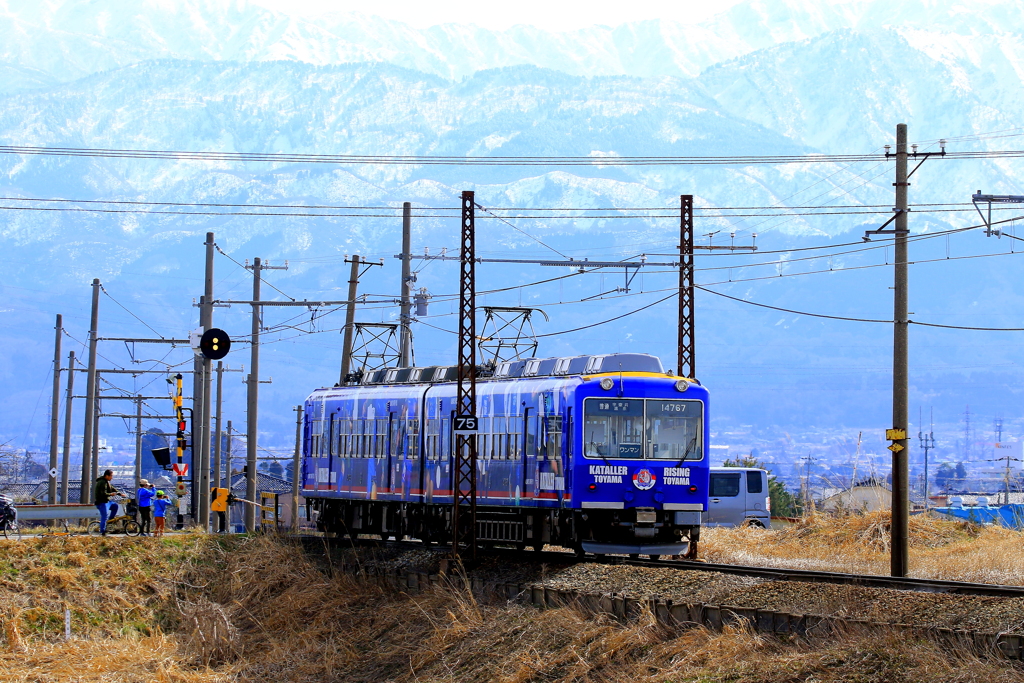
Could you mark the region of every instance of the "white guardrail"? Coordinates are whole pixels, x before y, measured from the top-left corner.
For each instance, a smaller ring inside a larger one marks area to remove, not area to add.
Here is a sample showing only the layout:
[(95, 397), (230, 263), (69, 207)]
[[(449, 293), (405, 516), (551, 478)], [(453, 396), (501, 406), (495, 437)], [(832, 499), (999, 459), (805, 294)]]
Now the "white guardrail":
[(30, 521), (56, 519), (78, 519), (99, 518), (98, 510), (94, 505), (84, 504), (50, 505), (31, 505), (23, 504), (15, 506), (17, 510), (17, 517), (19, 521)]

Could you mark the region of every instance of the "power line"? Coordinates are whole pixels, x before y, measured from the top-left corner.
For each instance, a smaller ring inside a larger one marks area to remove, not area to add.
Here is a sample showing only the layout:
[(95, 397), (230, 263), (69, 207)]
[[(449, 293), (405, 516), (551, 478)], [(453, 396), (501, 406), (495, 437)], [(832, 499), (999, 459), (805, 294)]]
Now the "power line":
[(101, 283), (100, 289), (109, 299), (155, 334), (161, 339), (165, 339), (164, 335), (157, 332), (154, 328), (144, 321), (137, 315), (131, 311), (113, 297), (109, 293)]
[[(862, 161), (877, 162), (882, 156), (876, 153), (860, 154), (744, 155), (711, 157), (663, 156), (479, 156), (385, 155), (338, 155), (295, 153), (228, 152), (57, 147), (44, 147), (17, 145), (2, 145), (0, 154), (104, 158), (163, 159), (182, 161), (234, 161), (282, 163), (367, 164), (374, 165), (537, 166), (631, 166), (796, 164), (849, 163)], [(947, 152), (945, 157), (955, 159), (1015, 158), (1024, 156), (1024, 150), (980, 150), (961, 152)]]

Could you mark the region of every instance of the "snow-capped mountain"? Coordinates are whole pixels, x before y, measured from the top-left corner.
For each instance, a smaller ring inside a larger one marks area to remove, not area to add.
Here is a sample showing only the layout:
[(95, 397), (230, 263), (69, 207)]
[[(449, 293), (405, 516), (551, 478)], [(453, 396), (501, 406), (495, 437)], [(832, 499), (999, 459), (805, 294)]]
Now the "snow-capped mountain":
[[(371, 155), (522, 156), (696, 156), (880, 152), (901, 121), (928, 151), (943, 137), (952, 151), (1018, 148), (1024, 95), (1024, 24), (1013, 2), (745, 2), (697, 26), (655, 20), (552, 34), (526, 25), (498, 31), (458, 24), (419, 29), (381, 18), (347, 14), (309, 19), (242, 2), (30, 2), (4, 0), (0, 10), (0, 144), (51, 147)], [(673, 251), (679, 226), (671, 210), (649, 213), (636, 208), (677, 206), (679, 194), (694, 193), (699, 207), (852, 206), (882, 212), (821, 218), (796, 209), (779, 218), (704, 212), (698, 229), (711, 240), (733, 239), (775, 250), (854, 240), (883, 221), (892, 195), (892, 163), (719, 166), (480, 166), (280, 164), (0, 154), (0, 235), (7, 257), (6, 310), (0, 375), (13, 390), (4, 395), (0, 433), (43, 433), (38, 396), (46, 362), (51, 312), (63, 312), (81, 335), (90, 279), (100, 276), (111, 295), (148, 312), (168, 335), (190, 329), (203, 235), (210, 230), (231, 258), (291, 259), (291, 270), (275, 276), (285, 291), (331, 293), (341, 286), (344, 254), (356, 252), (385, 258), (397, 253), (398, 222), (387, 209), (362, 211), (343, 207), (456, 206), (459, 191), (473, 188), (483, 205), (522, 208), (507, 215), (517, 226), (567, 255), (616, 256)], [(885, 327), (830, 327), (820, 320), (765, 312), (701, 295), (702, 357), (731, 419), (750, 422), (760, 409), (778, 424), (872, 419), (885, 413)], [(722, 257), (702, 257), (703, 281), (725, 292), (791, 309), (884, 319), (889, 305), (886, 268), (774, 281), (767, 275), (884, 265), (892, 255), (877, 249), (810, 262), (765, 255), (761, 269), (723, 266)], [(1023, 311), (1009, 258), (918, 268), (916, 313), (1001, 326)], [(967, 202), (974, 191), (1021, 194), (1020, 161), (1001, 159), (961, 161), (932, 159), (915, 175), (911, 195), (915, 204)], [(555, 332), (631, 310), (649, 298), (607, 296), (575, 307), (560, 305), (622, 287), (621, 274), (573, 280), (494, 298), (495, 303), (553, 303), (559, 312)], [(270, 428), (286, 430), (287, 407), (315, 384), (331, 381), (338, 339), (327, 344), (276, 346), (282, 368), (266, 407)], [(672, 362), (671, 302), (579, 339), (552, 338), (546, 354), (641, 344)], [(923, 332), (921, 395), (950, 396), (942, 381), (951, 347), (975, 344)], [(456, 245), (452, 211), (419, 214), (413, 244), (434, 249)], [(483, 217), (485, 250), (547, 254), (537, 243), (499, 221)], [(922, 242), (916, 254), (956, 257), (1009, 244), (968, 235)], [(223, 204), (333, 206), (316, 217), (237, 215)], [(978, 222), (969, 212), (921, 209), (911, 224), (920, 233)], [(183, 219), (172, 205), (63, 205), (14, 201), (30, 198), (209, 204)], [(444, 363), (451, 339), (424, 326), (419, 337), (421, 358)], [(828, 381), (837, 366), (870, 369), (856, 391), (841, 394)], [(435, 292), (452, 292), (452, 272), (439, 265), (425, 269), (420, 282)], [(995, 344), (980, 372), (1016, 372), (1005, 344)], [(570, 219), (537, 217), (551, 207), (631, 209)], [(369, 277), (369, 292), (394, 292), (392, 263)], [(228, 262), (225, 291), (244, 291), (245, 272)], [(671, 275), (650, 275), (629, 287), (671, 288)], [(544, 279), (533, 270), (481, 276), (522, 282)], [(107, 301), (111, 326), (138, 324)], [(788, 367), (799, 371), (770, 382), (749, 379), (752, 367), (762, 377)], [(971, 403), (1008, 401), (1005, 386)], [(802, 370), (827, 368), (803, 383)]]

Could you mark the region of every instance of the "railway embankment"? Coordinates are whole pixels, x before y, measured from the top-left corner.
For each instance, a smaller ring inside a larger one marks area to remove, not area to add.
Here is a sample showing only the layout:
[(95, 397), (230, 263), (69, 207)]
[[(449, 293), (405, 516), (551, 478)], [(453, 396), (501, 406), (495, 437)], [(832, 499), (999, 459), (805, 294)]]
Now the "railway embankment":
[[(709, 572), (574, 563), (571, 558), (542, 565), (487, 558), (464, 581), (431, 551), (339, 547), (327, 553), (318, 544), (270, 537), (246, 538), (185, 534), (162, 539), (62, 538), (0, 542), (0, 679), (7, 681), (631, 681), (1016, 681), (1024, 677), (1023, 668), (971, 634), (1014, 625), (1008, 612), (978, 610), (980, 603), (931, 602), (935, 600), (978, 598), (868, 589), (834, 593), (845, 586), (783, 582)], [(961, 529), (945, 544), (954, 557), (975, 542), (988, 543), (985, 530)], [(787, 630), (765, 628), (767, 613), (786, 614)], [(959, 613), (959, 622), (942, 621), (947, 610)], [(920, 628), (908, 629), (897, 623), (916, 619)], [(70, 618), (70, 639), (64, 629), (65, 609)]]

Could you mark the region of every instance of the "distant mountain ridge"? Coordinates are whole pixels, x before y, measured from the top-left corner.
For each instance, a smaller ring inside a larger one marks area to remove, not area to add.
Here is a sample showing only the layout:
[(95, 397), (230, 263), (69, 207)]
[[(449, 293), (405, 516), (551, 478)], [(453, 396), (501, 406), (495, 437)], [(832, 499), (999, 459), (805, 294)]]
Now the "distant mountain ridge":
[[(383, 61), (448, 78), (459, 78), (484, 69), (530, 64), (581, 75), (696, 76), (707, 67), (772, 46), (804, 40), (844, 28), (868, 33), (886, 28), (913, 34), (919, 43), (947, 44), (955, 52), (983, 54), (997, 47), (1021, 58), (1019, 5), (1009, 1), (916, 0), (894, 3), (883, 0), (836, 3), (809, 2), (805, 0), (748, 0), (699, 25), (654, 20), (554, 33), (523, 25), (498, 32), (470, 25), (445, 24), (419, 30), (399, 22), (353, 13), (327, 15), (314, 20), (271, 10), (243, 1), (179, 0), (173, 3), (127, 0), (40, 2), (36, 0), (3, 0), (0, 4), (0, 62), (33, 69), (63, 81), (145, 60), (162, 58), (227, 61), (293, 60), (318, 65), (371, 61)], [(991, 36), (1004, 36), (1006, 41), (992, 41)]]
[[(0, 144), (146, 149), (399, 155), (759, 155), (882, 151), (901, 121), (927, 150), (946, 137), (949, 149), (1019, 149), (1024, 105), (1024, 24), (1009, 1), (967, 5), (953, 0), (861, 3), (746, 2), (697, 27), (654, 21), (554, 34), (525, 26), (502, 31), (451, 25), (418, 30), (396, 22), (346, 15), (311, 22), (242, 2), (42, 2), (0, 1)], [(892, 200), (892, 161), (858, 165), (498, 167), (225, 163), (0, 154), (1, 196), (158, 202), (339, 206), (332, 218), (232, 216), (212, 205), (182, 218), (161, 207), (113, 207), (109, 213), (38, 202), (0, 210), (0, 239), (6, 255), (0, 377), (10, 389), (0, 400), (0, 433), (45, 437), (37, 393), (46, 367), (53, 312), (67, 312), (67, 325), (80, 335), (89, 280), (96, 277), (166, 333), (181, 334), (196, 326), (189, 300), (197, 294), (197, 254), (207, 230), (236, 262), (254, 255), (293, 263), (274, 278), (284, 291), (331, 294), (343, 286), (344, 253), (388, 259), (397, 252), (399, 222), (393, 218), (359, 218), (343, 207), (456, 206), (460, 190), (473, 189), (482, 205), (524, 207), (514, 224), (564, 253), (618, 258), (675, 249), (679, 221), (668, 208), (660, 216), (544, 218), (547, 208), (675, 207), (680, 194), (693, 193), (699, 206), (750, 207), (748, 216), (700, 218), (699, 240), (750, 244), (756, 232), (768, 266), (747, 270), (701, 254), (701, 282), (732, 295), (795, 310), (883, 319), (891, 302), (886, 250), (854, 251), (808, 263), (806, 253), (774, 253), (834, 241), (853, 242), (885, 220)], [(886, 364), (884, 326), (853, 325), (729, 303), (700, 293), (701, 366), (730, 420), (804, 424), (885, 415), (885, 382), (866, 374)], [(914, 267), (913, 307), (925, 319), (1009, 326), (1024, 313), (1013, 257)], [(1020, 160), (930, 160), (913, 179), (913, 203), (964, 203), (975, 190), (1023, 195)], [(292, 399), (335, 376), (336, 333), (319, 347), (268, 346), (265, 366), (278, 384), (266, 398), (269, 429), (288, 435)], [(563, 306), (548, 331), (580, 327), (630, 311), (638, 300), (600, 292), (621, 287), (620, 274), (550, 284), (490, 303)], [(930, 342), (916, 395), (960, 400), (953, 373), (969, 387), (972, 376), (1024, 378), (1013, 361), (1013, 344), (990, 343), (981, 371), (962, 358), (976, 353), (973, 338), (951, 356), (948, 336), (915, 330)], [(547, 340), (544, 354), (635, 348), (673, 357), (673, 323), (665, 305), (581, 335)], [(481, 217), (482, 250), (548, 255), (552, 253), (497, 220)], [(414, 249), (454, 247), (457, 222), (451, 216), (415, 218)], [(764, 217), (759, 206), (871, 206), (882, 214)], [(973, 212), (914, 213), (914, 234), (977, 223)], [(417, 352), (428, 362), (449, 362), (451, 335), (420, 325)], [(966, 232), (946, 247), (946, 257), (1010, 246)], [(450, 294), (454, 282), (443, 264), (424, 270), (420, 285)], [(104, 320), (128, 333), (150, 334), (104, 300)], [(241, 297), (248, 274), (228, 261), (222, 287)], [(1007, 381), (971, 404), (1007, 404), (1016, 394)], [(940, 263), (944, 244), (932, 239), (913, 248)], [(394, 291), (393, 262), (390, 267), (366, 291)], [(216, 313), (238, 330), (239, 308)], [(825, 274), (806, 278), (778, 278), (804, 268)], [(591, 296), (590, 308), (562, 304)], [(484, 268), (482, 277), (515, 278)], [(524, 268), (518, 282), (541, 278)]]

